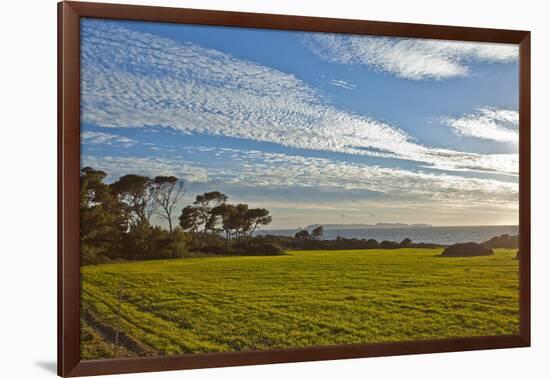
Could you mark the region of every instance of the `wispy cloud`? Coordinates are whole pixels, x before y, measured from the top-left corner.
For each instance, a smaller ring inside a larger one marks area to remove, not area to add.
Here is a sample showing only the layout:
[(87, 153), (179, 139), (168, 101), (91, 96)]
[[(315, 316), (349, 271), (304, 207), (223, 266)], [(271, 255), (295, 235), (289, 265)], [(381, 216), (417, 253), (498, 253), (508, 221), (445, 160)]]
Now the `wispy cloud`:
[[(358, 163), (343, 162), (337, 160), (267, 152), (255, 150), (242, 150), (229, 148), (197, 147), (187, 147), (180, 156), (173, 156), (169, 159), (163, 158), (117, 157), (104, 157), (82, 156), (83, 165), (89, 165), (106, 171), (112, 179), (124, 174), (131, 172), (152, 176), (163, 174), (175, 175), (189, 182), (208, 183), (210, 188), (214, 187), (221, 189), (227, 186), (237, 188), (252, 188), (261, 192), (265, 188), (273, 189), (280, 188), (306, 188), (310, 191), (334, 191), (345, 197), (347, 192), (366, 191), (382, 194), (384, 199), (398, 201), (402, 207), (409, 203), (437, 203), (449, 206), (469, 207), (487, 205), (505, 208), (514, 208), (517, 204), (518, 187), (517, 183), (486, 179), (466, 178), (454, 175), (411, 171), (395, 168), (389, 168)], [(200, 161), (213, 161), (215, 156), (221, 164), (209, 165), (207, 170), (200, 162), (189, 159), (200, 153)]]
[(518, 60), (518, 49), (517, 45), (432, 40), (363, 36), (350, 36), (324, 33), (310, 36), (306, 38), (305, 43), (310, 50), (322, 59), (331, 62), (345, 64), (367, 65), (376, 70), (382, 71), (403, 78), (413, 80), (426, 80), (431, 79), (440, 80), (468, 76), (470, 72), (470, 63), (475, 61), (501, 63), (512, 62)]
[(136, 144), (138, 142), (130, 138), (114, 134), (102, 132), (89, 131), (85, 131), (81, 133), (81, 137), (84, 143), (94, 145), (98, 145), (102, 144), (107, 145), (116, 145), (120, 147), (130, 147)]
[[(214, 50), (130, 30), (110, 22), (94, 20), (84, 20), (82, 30), (82, 121), (101, 127), (140, 128), (150, 126), (165, 127), (183, 134), (197, 133), (276, 143), (286, 147), (377, 157), (409, 160), (442, 170), (483, 171), (517, 174), (517, 155), (485, 155), (428, 147), (416, 143), (412, 137), (398, 127), (334, 107), (322, 95), (294, 76)], [(498, 57), (502, 60), (511, 59), (507, 53), (475, 48), (472, 56)]]
[(455, 134), (462, 136), (471, 137), (501, 142), (517, 144), (519, 139), (518, 131), (519, 119), (519, 115), (517, 111), (511, 110), (488, 107), (478, 109), (472, 113), (463, 115), (457, 118), (446, 117), (441, 121), (452, 128)]
[(332, 79), (330, 82), (331, 85), (339, 87), (350, 90), (355, 88), (356, 86), (355, 84), (347, 82), (348, 81)]
[(115, 156), (101, 156), (85, 155), (81, 157), (81, 167), (89, 166), (105, 171), (108, 175), (107, 181), (113, 181), (126, 174), (132, 173), (154, 177), (160, 175), (173, 175), (186, 181), (191, 182), (208, 182), (208, 170), (194, 162), (190, 162), (180, 159), (170, 159), (159, 157), (154, 158), (130, 156), (129, 157)]

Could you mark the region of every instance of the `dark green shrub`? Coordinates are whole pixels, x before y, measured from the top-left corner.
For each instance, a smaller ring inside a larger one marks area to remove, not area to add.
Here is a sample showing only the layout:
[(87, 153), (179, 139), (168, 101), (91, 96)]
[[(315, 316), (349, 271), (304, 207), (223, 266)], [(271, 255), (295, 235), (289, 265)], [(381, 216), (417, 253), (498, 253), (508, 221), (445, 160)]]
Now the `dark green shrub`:
[(228, 251), (226, 247), (221, 245), (215, 245), (209, 246), (211, 245), (208, 245), (195, 249), (200, 252), (208, 254), (223, 255), (234, 254), (234, 250), (230, 250)]
[(489, 240), (482, 243), (484, 245), (489, 248), (518, 248), (518, 235), (511, 236), (507, 234), (502, 235), (493, 237)]
[(364, 248), (367, 249), (374, 249), (379, 248), (379, 244), (377, 240), (373, 239), (368, 239), (365, 244)]
[(171, 232), (157, 228), (155, 228), (155, 232), (153, 233), (152, 248), (148, 253), (148, 257), (153, 259), (178, 258), (184, 257), (188, 251), (190, 240), (189, 236), (178, 228)]
[(407, 238), (403, 239), (400, 243), (400, 247), (407, 247), (411, 245), (412, 241), (410, 238)]
[(466, 243), (460, 243), (454, 244), (446, 248), (441, 255), (445, 257), (462, 257), (483, 256), (492, 255), (494, 254), (493, 250), (481, 244), (476, 243), (472, 242)]
[(104, 248), (97, 247), (82, 243), (81, 246), (81, 255), (80, 265), (94, 265), (98, 264), (107, 263), (111, 261), (106, 255)]
[(380, 248), (385, 249), (396, 249), (401, 247), (399, 243), (393, 241), (389, 241), (385, 240), (380, 243)]
[(187, 233), (177, 229), (171, 232), (156, 226), (154, 227), (144, 223), (133, 227), (129, 232), (124, 235), (122, 244), (123, 246), (120, 257), (129, 260), (165, 259), (183, 257), (189, 249), (190, 239)]
[(251, 243), (246, 245), (244, 249), (248, 255), (265, 255), (270, 256), (277, 255), (281, 255), (285, 254), (284, 250), (277, 244), (273, 243)]

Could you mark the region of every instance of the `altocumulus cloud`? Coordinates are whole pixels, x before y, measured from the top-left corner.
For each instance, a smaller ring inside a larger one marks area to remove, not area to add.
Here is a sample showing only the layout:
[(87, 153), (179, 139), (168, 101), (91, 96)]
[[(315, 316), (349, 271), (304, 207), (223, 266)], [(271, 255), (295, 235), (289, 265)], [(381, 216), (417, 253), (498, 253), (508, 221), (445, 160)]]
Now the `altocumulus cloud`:
[[(328, 189), (340, 193), (360, 190), (383, 193), (386, 200), (396, 200), (414, 203), (428, 199), (430, 203), (440, 203), (449, 206), (474, 207), (484, 205), (490, 205), (495, 208), (513, 208), (517, 206), (518, 184), (488, 179), (477, 179), (451, 175), (409, 171), (397, 168), (389, 168), (358, 163), (343, 162), (337, 160), (252, 150), (242, 150), (230, 148), (197, 147), (182, 148), (182, 154), (168, 158), (115, 157), (109, 156), (103, 157), (83, 156), (83, 164), (101, 168), (107, 172), (112, 179), (129, 172), (134, 172), (150, 176), (161, 174), (178, 176), (189, 182), (200, 183), (219, 183), (224, 186), (253, 188), (261, 192), (262, 188), (309, 188), (313, 190), (320, 188)], [(217, 158), (221, 164), (209, 165), (206, 170), (201, 161), (212, 161)]]
[(130, 147), (136, 144), (137, 142), (130, 138), (109, 133), (90, 131), (85, 131), (81, 133), (81, 137), (84, 143), (87, 143), (93, 145), (99, 145), (103, 144), (110, 145), (116, 145), (122, 147)]
[(518, 58), (518, 49), (517, 45), (482, 43), (475, 43), (456, 41), (440, 41), (423, 39), (397, 38), (365, 36), (352, 36), (323, 33), (306, 37), (304, 41), (307, 47), (315, 54), (322, 59), (333, 63), (367, 65), (375, 69), (403, 78), (413, 80), (440, 80), (467, 76), (470, 72), (469, 63), (474, 61), (504, 63), (515, 62)]
[[(443, 170), (466, 171), (489, 171), (515, 175), (517, 171), (517, 154), (485, 155), (428, 147), (418, 144), (403, 130), (371, 118), (341, 110), (331, 105), (322, 95), (294, 76), (211, 49), (207, 49), (191, 43), (179, 42), (145, 33), (133, 31), (112, 22), (86, 19), (82, 25), (82, 122), (106, 128), (157, 126), (166, 127), (184, 134), (197, 133), (218, 136), (226, 136), (279, 144), (288, 147), (387, 158), (410, 160)], [(494, 53), (481, 49), (473, 49), (472, 56), (504, 60), (513, 58), (505, 51)]]
[(452, 128), (456, 135), (510, 143), (517, 144), (519, 139), (518, 131), (519, 119), (519, 115), (517, 111), (487, 107), (483, 107), (470, 114), (466, 114), (456, 118), (448, 117), (443, 118), (442, 122)]
[(107, 181), (111, 182), (124, 175), (132, 173), (154, 177), (158, 175), (174, 175), (187, 181), (194, 182), (208, 182), (208, 170), (196, 163), (186, 161), (182, 159), (171, 159), (160, 157), (151, 158), (130, 156), (131, 157), (111, 156), (103, 156), (99, 157), (90, 155), (85, 155), (81, 157), (81, 166), (88, 166), (100, 169), (104, 171), (108, 174)]

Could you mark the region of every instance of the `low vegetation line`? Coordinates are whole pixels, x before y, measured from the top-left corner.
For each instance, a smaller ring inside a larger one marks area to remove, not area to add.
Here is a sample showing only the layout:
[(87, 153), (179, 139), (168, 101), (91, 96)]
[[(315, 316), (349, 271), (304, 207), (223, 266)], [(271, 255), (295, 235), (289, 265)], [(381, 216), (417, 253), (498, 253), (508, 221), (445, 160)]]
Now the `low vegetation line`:
[[(292, 237), (258, 232), (273, 221), (270, 211), (264, 208), (253, 208), (245, 203), (230, 203), (228, 195), (218, 191), (211, 191), (196, 195), (193, 202), (182, 209), (178, 216), (176, 206), (186, 194), (184, 182), (173, 176), (157, 176), (153, 178), (130, 173), (109, 184), (105, 183), (106, 172), (89, 167), (81, 169), (80, 179), (81, 247), (81, 265), (90, 265), (126, 261), (170, 259), (213, 256), (272, 256), (283, 255), (292, 250), (360, 250), (414, 248), (418, 249), (450, 247), (432, 243), (416, 242), (407, 237), (400, 241), (337, 237), (333, 239), (325, 239), (323, 225), (318, 225), (311, 230), (301, 229)], [(517, 248), (517, 237), (504, 234), (483, 242), (456, 246), (457, 251), (444, 254), (444, 256), (467, 256), (490, 254), (492, 248)], [(164, 222), (169, 228), (159, 226), (158, 221)]]

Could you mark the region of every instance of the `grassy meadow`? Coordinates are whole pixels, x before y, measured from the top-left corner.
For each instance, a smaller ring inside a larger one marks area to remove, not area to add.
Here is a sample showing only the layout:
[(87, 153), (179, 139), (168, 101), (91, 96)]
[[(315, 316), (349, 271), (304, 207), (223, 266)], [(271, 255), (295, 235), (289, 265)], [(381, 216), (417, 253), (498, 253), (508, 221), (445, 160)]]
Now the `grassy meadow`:
[[(251, 350), (341, 344), (365, 343), (519, 333), (518, 261), (513, 258), (517, 250), (496, 249), (494, 256), (459, 258), (439, 258), (442, 249), (415, 249), (388, 250), (293, 251), (283, 256), (250, 256), (195, 258), (106, 264), (82, 267), (82, 338), (81, 355), (85, 359)], [(114, 342), (118, 329), (118, 340), (116, 349)]]

